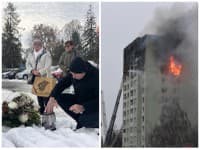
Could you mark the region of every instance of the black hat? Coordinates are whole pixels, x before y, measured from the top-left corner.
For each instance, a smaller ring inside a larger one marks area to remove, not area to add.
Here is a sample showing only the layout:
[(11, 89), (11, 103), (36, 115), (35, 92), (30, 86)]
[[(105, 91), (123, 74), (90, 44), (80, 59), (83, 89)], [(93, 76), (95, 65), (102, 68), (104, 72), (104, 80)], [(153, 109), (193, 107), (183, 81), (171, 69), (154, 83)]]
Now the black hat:
[(70, 71), (76, 73), (81, 73), (86, 72), (86, 65), (83, 59), (79, 57), (75, 57), (72, 61), (70, 65)]

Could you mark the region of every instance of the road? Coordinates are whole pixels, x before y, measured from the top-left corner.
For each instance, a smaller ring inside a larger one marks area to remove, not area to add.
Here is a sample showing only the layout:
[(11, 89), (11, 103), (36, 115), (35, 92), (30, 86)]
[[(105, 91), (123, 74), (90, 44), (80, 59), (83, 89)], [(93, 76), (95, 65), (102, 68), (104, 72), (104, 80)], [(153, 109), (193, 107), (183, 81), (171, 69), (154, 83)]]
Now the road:
[(28, 81), (22, 80), (14, 80), (2, 79), (2, 88), (5, 89), (9, 89), (7, 90), (22, 92), (22, 91), (25, 92), (31, 92), (31, 89), (32, 85), (28, 85), (27, 82)]

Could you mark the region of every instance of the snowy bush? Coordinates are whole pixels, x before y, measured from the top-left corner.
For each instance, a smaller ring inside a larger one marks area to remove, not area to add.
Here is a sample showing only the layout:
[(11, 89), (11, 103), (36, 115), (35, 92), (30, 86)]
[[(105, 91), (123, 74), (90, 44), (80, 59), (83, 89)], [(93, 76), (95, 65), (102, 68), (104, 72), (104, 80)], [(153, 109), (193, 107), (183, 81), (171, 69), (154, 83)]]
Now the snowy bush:
[(14, 98), (10, 102), (4, 101), (2, 105), (2, 123), (4, 126), (13, 127), (17, 127), (21, 125), (29, 126), (34, 125), (32, 124), (39, 125), (40, 123), (40, 117), (38, 109), (39, 108), (34, 105), (34, 102), (32, 98), (24, 94), (20, 94), (20, 95)]

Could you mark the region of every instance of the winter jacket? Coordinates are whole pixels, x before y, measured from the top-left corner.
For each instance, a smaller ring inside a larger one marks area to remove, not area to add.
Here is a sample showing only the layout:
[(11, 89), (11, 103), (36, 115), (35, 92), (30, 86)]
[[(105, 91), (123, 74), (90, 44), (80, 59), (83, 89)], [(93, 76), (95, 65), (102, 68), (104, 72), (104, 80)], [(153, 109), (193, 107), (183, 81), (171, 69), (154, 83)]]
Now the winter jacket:
[[(47, 50), (46, 53), (44, 53), (41, 57), (38, 62), (36, 70), (37, 69), (39, 71), (41, 76), (46, 77), (46, 76), (51, 77), (51, 73), (50, 68), (52, 64), (52, 59), (50, 54)], [(28, 56), (26, 63), (26, 69), (27, 69), (30, 74), (33, 69), (35, 69), (36, 61), (36, 60), (34, 56), (34, 52), (32, 51)]]
[(79, 56), (79, 55), (76, 49), (71, 49), (73, 50), (69, 52), (65, 51), (63, 52), (59, 60), (59, 67), (61, 68), (63, 72), (63, 76), (66, 76), (69, 70), (69, 67), (72, 60), (77, 56)]
[[(51, 94), (51, 96), (57, 99), (64, 89), (68, 88), (71, 85), (73, 85), (77, 102), (79, 103), (77, 104), (83, 105), (85, 109), (85, 113), (96, 112), (100, 111), (99, 110), (99, 73), (98, 69), (94, 67), (90, 64), (87, 61), (86, 64), (87, 69), (86, 74), (83, 79), (79, 80), (73, 79), (71, 74), (69, 74), (65, 77), (59, 82), (57, 84)], [(63, 101), (65, 101), (64, 99)]]

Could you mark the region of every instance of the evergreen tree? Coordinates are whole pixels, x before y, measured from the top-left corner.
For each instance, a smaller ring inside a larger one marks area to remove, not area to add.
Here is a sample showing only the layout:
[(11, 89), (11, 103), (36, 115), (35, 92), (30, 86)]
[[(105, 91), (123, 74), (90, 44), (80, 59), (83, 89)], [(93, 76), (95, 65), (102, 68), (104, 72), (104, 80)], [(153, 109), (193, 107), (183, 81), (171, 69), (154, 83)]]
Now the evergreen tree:
[(72, 37), (71, 38), (74, 43), (75, 47), (76, 51), (77, 50), (81, 57), (82, 56), (83, 56), (82, 52), (82, 48), (80, 35), (78, 31), (74, 31), (72, 34)]
[(83, 29), (82, 28), (81, 24), (79, 20), (73, 20), (71, 21), (63, 27), (64, 33), (64, 38), (67, 42), (67, 40), (71, 40), (72, 38), (72, 34), (75, 32), (81, 33), (79, 32)]
[(62, 40), (57, 42), (55, 47), (53, 51), (52, 52), (52, 62), (53, 60), (52, 65), (58, 65), (58, 64), (60, 57), (65, 50), (64, 47), (64, 41)]
[(8, 3), (8, 5), (4, 10), (4, 23), (2, 37), (2, 53), (3, 57), (2, 58), (3, 68), (10, 68), (19, 67), (22, 61), (21, 50), (21, 46), (19, 29), (18, 24), (19, 26), (20, 20), (18, 14), (16, 13), (16, 9), (13, 3)]
[(99, 52), (98, 37), (96, 31), (96, 19), (94, 15), (94, 13), (92, 9), (92, 7), (90, 4), (89, 9), (87, 12), (86, 21), (84, 28), (84, 31), (82, 37), (83, 35), (83, 43), (82, 41), (83, 49), (83, 55), (85, 58), (86, 59), (92, 60), (96, 62), (97, 64), (99, 60)]

